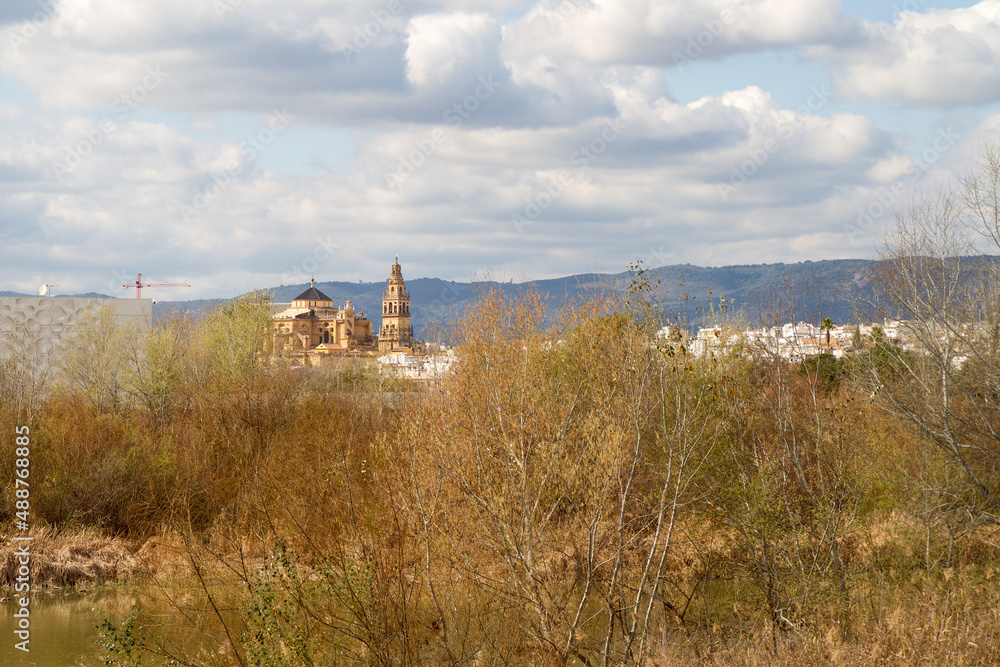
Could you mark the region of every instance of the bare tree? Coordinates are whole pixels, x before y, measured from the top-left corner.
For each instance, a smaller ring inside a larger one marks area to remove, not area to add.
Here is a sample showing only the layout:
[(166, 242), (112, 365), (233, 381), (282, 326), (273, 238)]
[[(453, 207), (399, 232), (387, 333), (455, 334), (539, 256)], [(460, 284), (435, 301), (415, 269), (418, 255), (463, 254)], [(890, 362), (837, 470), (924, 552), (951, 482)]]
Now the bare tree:
[[(684, 354), (670, 358), (648, 327), (631, 314), (609, 314), (607, 304), (587, 302), (560, 311), (547, 328), (545, 310), (535, 294), (509, 301), (493, 290), (470, 313), (463, 330), (460, 368), (444, 388), (439, 407), (433, 401), (412, 439), (411, 460), (418, 540), (424, 543), (429, 592), (452, 659), (469, 649), (468, 634), (449, 613), (453, 598), (464, 591), (449, 582), (460, 581), (496, 599), (496, 609), (516, 631), (504, 639), (523, 663), (532, 655), (546, 655), (559, 664), (640, 664), (646, 656), (651, 627), (684, 617), (686, 604), (673, 605), (669, 555), (698, 470), (710, 450), (719, 429), (712, 403), (713, 385), (707, 367)], [(484, 654), (498, 655), (496, 640), (481, 636)]]
[(61, 359), (62, 381), (83, 393), (97, 410), (104, 411), (119, 410), (126, 403), (126, 362), (131, 348), (137, 344), (138, 335), (132, 323), (123, 327), (119, 325), (113, 306), (105, 305), (96, 312), (88, 313), (70, 338)]
[(897, 329), (905, 346), (882, 340), (865, 356), (866, 390), (892, 414), (941, 451), (952, 466), (957, 466), (968, 483), (967, 492), (948, 492), (960, 496), (951, 499), (980, 519), (1000, 522), (1000, 337), (1000, 265), (992, 254), (1000, 248), (1000, 146), (987, 145), (975, 167), (957, 186), (916, 202), (897, 213), (895, 228), (886, 240), (872, 277), (876, 288), (871, 307)]

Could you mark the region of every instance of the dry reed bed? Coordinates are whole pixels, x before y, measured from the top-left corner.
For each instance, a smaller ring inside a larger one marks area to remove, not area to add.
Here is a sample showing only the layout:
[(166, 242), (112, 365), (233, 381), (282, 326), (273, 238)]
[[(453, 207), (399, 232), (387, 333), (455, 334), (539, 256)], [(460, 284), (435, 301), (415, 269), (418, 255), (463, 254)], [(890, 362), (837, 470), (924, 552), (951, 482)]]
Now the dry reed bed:
[(867, 597), (856, 598), (840, 620), (813, 617), (811, 624), (776, 634), (763, 623), (761, 632), (724, 637), (716, 632), (698, 631), (685, 635), (676, 628), (661, 627), (658, 635), (652, 638), (647, 667), (673, 667), (683, 665), (770, 666), (829, 665), (1000, 665), (1000, 585), (995, 567), (953, 568), (929, 574), (915, 570), (909, 577), (880, 588)]
[(104, 537), (88, 531), (72, 534), (58, 533), (46, 528), (32, 531), (33, 540), (29, 542), (14, 541), (5, 536), (0, 544), (0, 587), (10, 587), (15, 585), (19, 566), (18, 557), (15, 552), (26, 544), (30, 544), (31, 564), (31, 579), (33, 587), (43, 586), (54, 587), (93, 585), (111, 582), (132, 580), (141, 571), (140, 564), (131, 553), (126, 542), (118, 539)]

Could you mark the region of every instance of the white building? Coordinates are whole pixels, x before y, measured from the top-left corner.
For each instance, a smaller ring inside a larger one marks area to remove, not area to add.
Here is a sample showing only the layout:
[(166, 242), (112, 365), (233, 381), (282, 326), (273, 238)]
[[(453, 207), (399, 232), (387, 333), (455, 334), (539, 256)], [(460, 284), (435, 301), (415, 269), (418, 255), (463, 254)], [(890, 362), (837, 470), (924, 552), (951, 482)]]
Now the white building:
[(421, 380), (430, 380), (441, 376), (449, 372), (457, 361), (457, 357), (451, 348), (437, 354), (421, 355), (412, 355), (402, 352), (395, 352), (384, 355), (377, 359), (381, 372), (402, 378)]
[(28, 296), (24, 297), (0, 297), (0, 341), (21, 330), (37, 341), (37, 352), (43, 355), (50, 355), (62, 347), (75, 327), (90, 314), (96, 314), (104, 305), (110, 305), (117, 314), (118, 324), (122, 327), (132, 322), (137, 333), (143, 334), (152, 328), (152, 303), (151, 299), (108, 298), (43, 297)]

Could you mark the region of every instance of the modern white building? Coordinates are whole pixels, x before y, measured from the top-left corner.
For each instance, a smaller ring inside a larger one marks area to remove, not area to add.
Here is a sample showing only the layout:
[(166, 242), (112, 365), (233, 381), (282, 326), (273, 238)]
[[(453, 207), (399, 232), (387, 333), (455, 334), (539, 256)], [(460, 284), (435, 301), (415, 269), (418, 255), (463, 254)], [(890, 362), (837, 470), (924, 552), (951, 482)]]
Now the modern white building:
[(104, 305), (110, 305), (116, 311), (119, 326), (124, 326), (131, 323), (139, 335), (148, 331), (152, 328), (152, 299), (109, 298), (46, 297), (27, 296), (23, 297), (0, 297), (0, 347), (13, 334), (21, 330), (37, 341), (37, 352), (44, 355), (50, 355), (62, 347), (76, 326), (85, 319), (88, 314), (96, 314)]

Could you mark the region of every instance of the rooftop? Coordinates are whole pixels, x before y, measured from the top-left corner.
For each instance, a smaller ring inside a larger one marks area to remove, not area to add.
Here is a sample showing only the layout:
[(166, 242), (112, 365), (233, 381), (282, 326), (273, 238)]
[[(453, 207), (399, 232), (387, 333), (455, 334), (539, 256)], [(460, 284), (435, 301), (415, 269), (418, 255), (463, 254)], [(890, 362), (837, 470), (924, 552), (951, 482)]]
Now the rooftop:
[(332, 303), (332, 299), (316, 288), (314, 279), (313, 279), (309, 288), (294, 299), (294, 301), (326, 301)]

